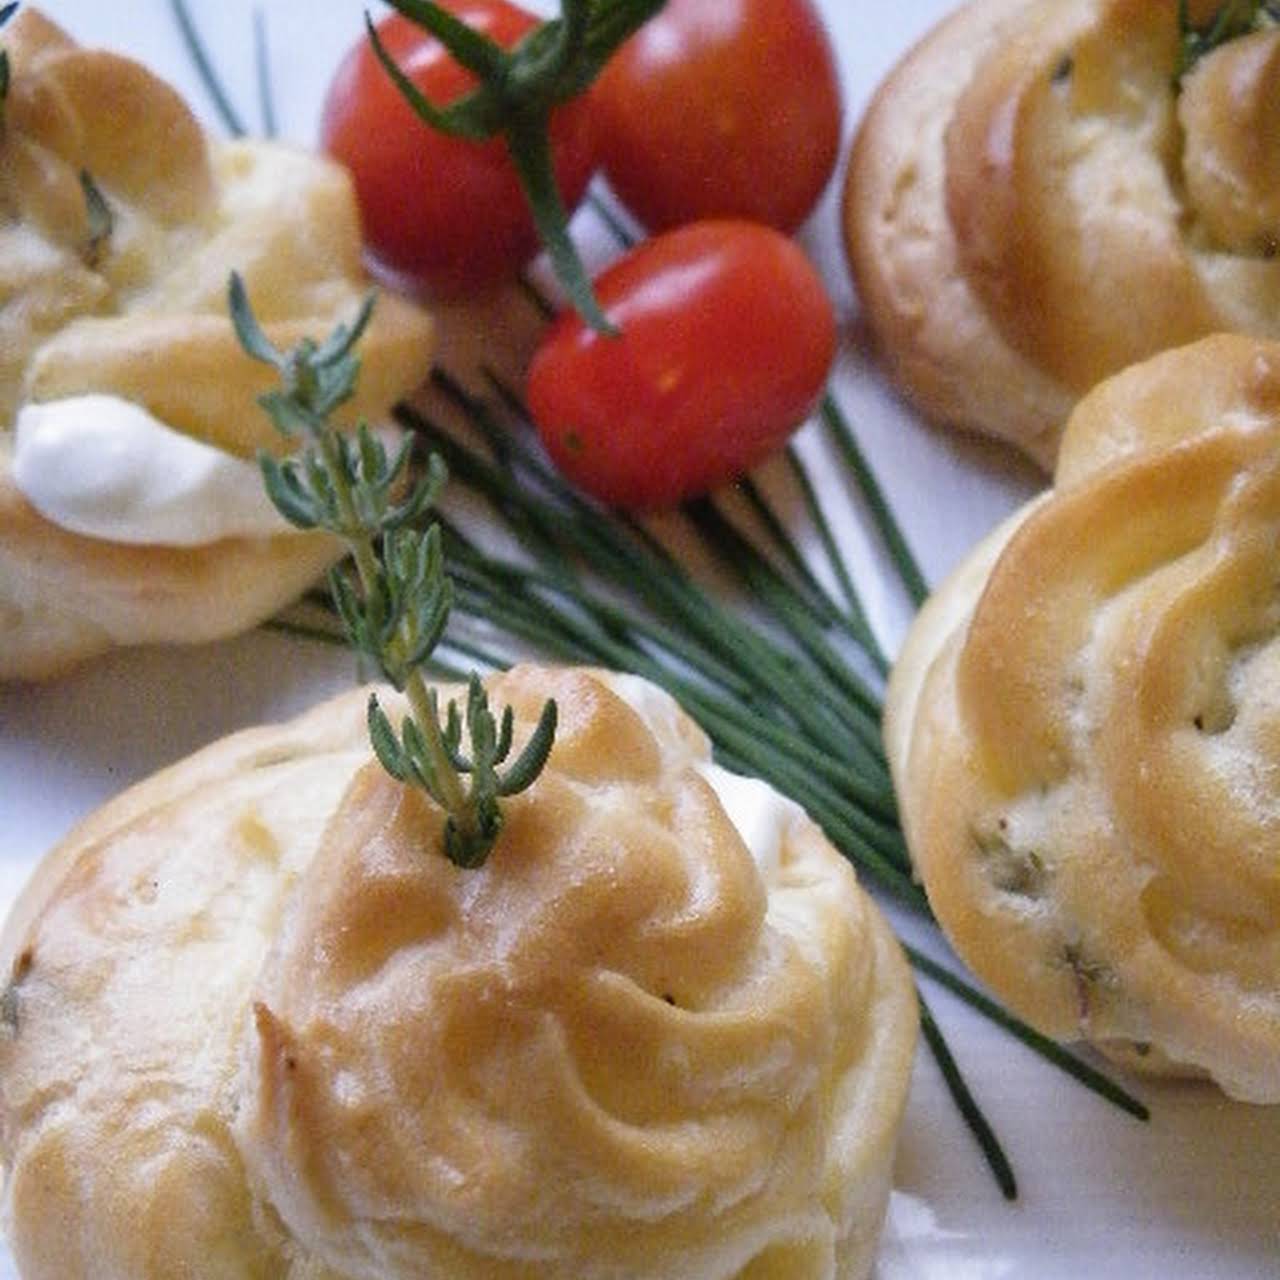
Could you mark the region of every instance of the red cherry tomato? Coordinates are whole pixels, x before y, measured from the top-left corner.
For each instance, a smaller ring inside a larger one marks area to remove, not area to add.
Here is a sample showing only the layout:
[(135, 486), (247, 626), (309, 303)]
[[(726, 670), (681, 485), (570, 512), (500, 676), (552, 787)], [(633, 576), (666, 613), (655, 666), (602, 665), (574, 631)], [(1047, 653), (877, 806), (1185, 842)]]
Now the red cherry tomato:
[(598, 114), (600, 160), (609, 182), (626, 207), (651, 231), (702, 218), (743, 216), (791, 232), (804, 220), (825, 188), (836, 162), (840, 143), (841, 99), (838, 71), (823, 24), (809, 0), (668, 0), (668, 4), (613, 56), (591, 92)]
[[(374, 266), (437, 294), (454, 295), (480, 290), (516, 273), (536, 252), (539, 240), (503, 140), (478, 143), (452, 138), (430, 128), (415, 115), (377, 59), (368, 39), (362, 39), (341, 63), (327, 94), (321, 125), (322, 146), (351, 170), (361, 210), (367, 249)], [(379, 38), (406, 75), (434, 105), (445, 106), (476, 86), (474, 77), (456, 63), (437, 41), (397, 13), (378, 23)], [(564, 202), (570, 209), (579, 202), (595, 166), (594, 131), (586, 98), (578, 98), (555, 110), (552, 120), (553, 163)], [(445, 6), (464, 22), (508, 49), (536, 25), (539, 19), (502, 0), (445, 0)]]
[(810, 412), (821, 392), (835, 351), (833, 308), (813, 267), (789, 237), (757, 223), (722, 221), (697, 223), (640, 244), (596, 280), (597, 297), (620, 336), (612, 337), (589, 329), (575, 313), (566, 312), (549, 328), (531, 363), (527, 388), (529, 410), (554, 461), (578, 486), (608, 503), (640, 509), (672, 505), (736, 478), (776, 449)]

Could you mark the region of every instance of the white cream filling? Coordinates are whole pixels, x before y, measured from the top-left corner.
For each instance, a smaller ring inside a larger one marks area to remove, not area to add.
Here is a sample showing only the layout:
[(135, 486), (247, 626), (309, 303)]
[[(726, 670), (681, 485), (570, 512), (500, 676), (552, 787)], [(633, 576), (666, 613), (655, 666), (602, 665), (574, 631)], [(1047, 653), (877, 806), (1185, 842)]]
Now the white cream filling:
[[(699, 762), (693, 767), (716, 794), (724, 811), (745, 844), (765, 880), (770, 882), (780, 868), (782, 846), (787, 827), (803, 815), (801, 807), (762, 780), (733, 773), (711, 762)], [(679, 741), (678, 704), (664, 689), (631, 674), (609, 673), (609, 684), (645, 721), (661, 743), (673, 745)]]
[(698, 764), (697, 771), (716, 793), (722, 807), (746, 846), (766, 883), (772, 883), (780, 871), (782, 848), (787, 829), (804, 814), (801, 807), (762, 780), (733, 773), (715, 764)]
[(18, 488), (42, 516), (70, 532), (110, 542), (133, 545), (198, 546), (233, 537), (269, 537), (292, 531), (267, 498), (258, 466), (174, 430), (131, 401), (111, 395), (91, 394), (21, 407), (15, 426), (13, 475)]

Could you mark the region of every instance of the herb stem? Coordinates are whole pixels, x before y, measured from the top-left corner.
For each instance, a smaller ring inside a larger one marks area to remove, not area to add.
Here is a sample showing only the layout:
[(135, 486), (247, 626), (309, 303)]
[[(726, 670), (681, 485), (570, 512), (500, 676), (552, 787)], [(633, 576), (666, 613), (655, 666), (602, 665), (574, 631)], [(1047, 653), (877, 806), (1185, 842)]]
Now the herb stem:
[(1012, 1201), (1017, 1197), (1016, 1179), (1009, 1161), (999, 1141), (968, 1086), (948, 1045), (926, 1002), (919, 996), (921, 1029), (942, 1074), (945, 1085), (978, 1143), (983, 1155), (1005, 1199)]
[(202, 83), (209, 94), (230, 136), (237, 138), (246, 136), (247, 130), (214, 69), (203, 40), (199, 34), (185, 0), (170, 0), (170, 6), (191, 59)]
[(1151, 1115), (1147, 1106), (1105, 1075), (1073, 1054), (1056, 1041), (1047, 1037), (1013, 1015), (995, 1001), (919, 950), (904, 942), (903, 947), (914, 967), (962, 999), (978, 1012), (1015, 1037), (1039, 1055), (1071, 1076), (1084, 1086), (1140, 1121), (1148, 1121)]
[(473, 797), (467, 794), (443, 741), (439, 726), (439, 710), (436, 696), (427, 686), (420, 670), (415, 667), (408, 671), (404, 683), (404, 689), (414, 721), (422, 731), (435, 769), (435, 777), (441, 793), (440, 802), (458, 828), (461, 838), (468, 843), (481, 838)]
[(823, 399), (821, 411), (830, 436), (857, 482), (878, 531), (913, 604), (920, 607), (929, 596), (928, 585), (874, 474), (866, 460), (845, 414), (834, 398), (828, 393)]

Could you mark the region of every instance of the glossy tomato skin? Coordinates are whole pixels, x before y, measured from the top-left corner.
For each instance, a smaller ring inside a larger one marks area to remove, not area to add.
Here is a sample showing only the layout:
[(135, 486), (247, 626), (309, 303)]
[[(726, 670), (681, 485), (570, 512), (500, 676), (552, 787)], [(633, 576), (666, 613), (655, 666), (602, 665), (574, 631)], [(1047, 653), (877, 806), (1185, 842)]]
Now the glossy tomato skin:
[(690, 225), (640, 244), (596, 280), (597, 298), (620, 335), (613, 337), (589, 329), (575, 313), (565, 312), (549, 329), (529, 366), (527, 406), (556, 465), (578, 486), (609, 504), (641, 510), (666, 507), (735, 479), (777, 449), (809, 413), (822, 391), (836, 347), (833, 308), (813, 267), (793, 240), (763, 225), (741, 221), (709, 221)]
[(651, 231), (705, 218), (742, 216), (791, 232), (806, 218), (831, 177), (839, 152), (842, 109), (839, 74), (823, 23), (810, 0), (668, 0), (667, 5), (616, 53), (591, 91), (598, 115), (600, 156), (604, 172), (620, 200)]
[[(479, 291), (515, 274), (536, 253), (539, 241), (503, 140), (476, 143), (450, 138), (430, 128), (415, 115), (376, 58), (368, 39), (360, 40), (341, 63), (326, 95), (321, 124), (321, 145), (352, 172), (360, 207), (367, 251), (374, 269), (436, 295), (455, 296)], [(397, 13), (378, 23), (379, 36), (399, 66), (434, 105), (447, 105), (474, 87), (476, 81), (435, 40)], [(595, 134), (587, 99), (576, 99), (555, 110), (552, 121), (552, 147), (558, 183), (568, 209), (578, 204), (595, 167)], [(456, 17), (509, 48), (537, 24), (536, 17), (502, 0), (444, 0)]]

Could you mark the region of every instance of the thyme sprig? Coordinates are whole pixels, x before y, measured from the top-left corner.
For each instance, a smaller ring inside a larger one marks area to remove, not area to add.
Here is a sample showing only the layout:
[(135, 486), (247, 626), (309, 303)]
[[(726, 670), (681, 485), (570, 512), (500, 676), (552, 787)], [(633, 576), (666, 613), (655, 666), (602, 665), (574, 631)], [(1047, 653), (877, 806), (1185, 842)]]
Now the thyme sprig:
[(367, 712), (370, 741), (381, 764), (396, 779), (419, 787), (447, 812), (443, 850), (456, 865), (473, 868), (483, 862), (502, 828), (500, 800), (530, 787), (546, 763), (556, 730), (556, 703), (548, 701), (526, 746), (503, 772), (514, 740), (512, 708), (495, 719), (478, 676), (471, 675), (465, 708), (465, 752), (462, 714), (451, 701), (442, 720), (437, 695), (421, 671), (445, 630), (454, 594), (445, 572), (439, 525), (421, 526), (444, 486), (447, 471), (438, 455), (431, 455), (414, 478), (407, 475), (412, 441), (405, 438), (393, 456), (363, 421), (353, 437), (339, 432), (328, 419), (353, 393), (360, 363), (354, 349), (370, 319), (375, 299), (368, 295), (351, 325), (340, 324), (322, 344), (306, 338), (285, 353), (276, 349), (256, 321), (242, 280), (234, 274), (229, 287), (229, 308), (239, 340), (249, 355), (277, 369), (282, 385), (259, 398), (281, 435), (302, 442), (298, 453), (282, 461), (262, 452), (260, 461), (267, 493), (281, 514), (298, 528), (327, 530), (346, 542), (352, 558), (330, 572), (329, 584), (334, 606), (354, 647), (374, 661), (394, 687), (406, 695), (410, 710), (397, 731), (373, 694)]
[(439, 41), (457, 61), (479, 79), (478, 87), (454, 102), (440, 106), (428, 100), (388, 53), (367, 13), (366, 24), (373, 51), (409, 105), (430, 128), (476, 143), (500, 136), (504, 140), (528, 202), (536, 228), (567, 297), (589, 325), (603, 333), (613, 330), (597, 303), (588, 275), (568, 230), (568, 217), (555, 180), (549, 134), (552, 109), (583, 92), (601, 71), (612, 52), (662, 7), (664, 0), (561, 0), (561, 16), (538, 25), (510, 51), (470, 27), (432, 0), (388, 0), (393, 8)]
[(1224, 0), (1208, 22), (1200, 26), (1194, 24), (1190, 16), (1189, 0), (1179, 0), (1178, 10), (1179, 44), (1178, 60), (1175, 72), (1175, 84), (1179, 84), (1201, 59), (1223, 44), (1233, 39), (1280, 24), (1280, 0)]

